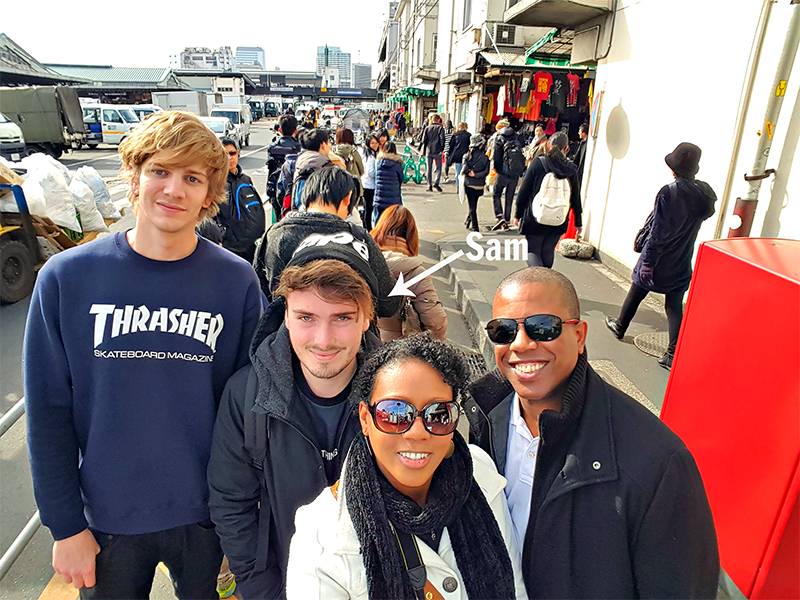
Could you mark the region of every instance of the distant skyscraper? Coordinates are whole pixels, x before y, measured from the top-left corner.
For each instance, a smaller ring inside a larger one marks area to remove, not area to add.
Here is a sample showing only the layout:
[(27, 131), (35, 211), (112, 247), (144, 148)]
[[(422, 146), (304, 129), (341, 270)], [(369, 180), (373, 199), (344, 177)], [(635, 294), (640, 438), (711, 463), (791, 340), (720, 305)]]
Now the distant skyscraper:
[(212, 50), (206, 47), (187, 47), (179, 54), (170, 56), (170, 68), (177, 69), (220, 70), (231, 71), (235, 65), (235, 60), (230, 48), (228, 46)]
[(323, 74), (322, 69), (327, 66), (330, 67), (338, 67), (340, 75), (340, 87), (351, 87), (351, 54), (342, 52), (339, 47), (321, 46), (317, 48), (317, 60), (316, 73), (321, 76)]
[(253, 66), (256, 62), (260, 67), (261, 69), (265, 69), (265, 56), (263, 48), (259, 47), (236, 47), (236, 62), (238, 66)]
[(357, 63), (352, 64), (352, 88), (371, 88), (372, 72), (372, 64)]

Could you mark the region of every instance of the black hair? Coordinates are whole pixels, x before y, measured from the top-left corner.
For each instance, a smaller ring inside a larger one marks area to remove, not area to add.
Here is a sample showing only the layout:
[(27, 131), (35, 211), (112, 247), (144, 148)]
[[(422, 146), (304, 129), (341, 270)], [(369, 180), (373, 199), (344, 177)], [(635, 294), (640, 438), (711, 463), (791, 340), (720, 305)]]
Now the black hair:
[(386, 137), (388, 142), (390, 138), (390, 136), (388, 132), (385, 128), (379, 128), (377, 132), (377, 136), (378, 138), (382, 137)]
[(564, 304), (571, 318), (580, 319), (580, 302), (573, 284), (566, 276), (552, 269), (544, 267), (527, 267), (510, 274), (501, 281), (497, 293), (512, 285), (537, 284), (548, 285), (558, 289), (561, 293)]
[(395, 154), (397, 151), (395, 143), (391, 141), (387, 141), (384, 146), (383, 152), (386, 154)]
[[(338, 211), (341, 203), (348, 194), (354, 190), (354, 179), (345, 169), (335, 165), (330, 165), (319, 169), (310, 175), (302, 191), (301, 201), (306, 208), (315, 203), (332, 206)], [(351, 194), (351, 200), (355, 199)]]
[(361, 401), (369, 403), (378, 376), (383, 370), (397, 365), (407, 360), (418, 360), (427, 364), (438, 372), (453, 391), (453, 399), (460, 403), (464, 398), (466, 388), (470, 381), (470, 369), (464, 354), (450, 343), (433, 338), (429, 333), (417, 333), (401, 339), (394, 340), (372, 352), (359, 370), (354, 382), (355, 393), (351, 396), (355, 408)]
[(330, 143), (330, 138), (328, 133), (322, 129), (318, 128), (313, 128), (299, 133), (299, 142), (304, 150), (319, 151), (322, 145), (326, 142)]
[(238, 152), (239, 148), (239, 147), (236, 141), (230, 138), (222, 138), (220, 143), (224, 146), (229, 146), (227, 145), (233, 146)]
[(195, 228), (197, 234), (215, 244), (219, 244), (222, 243), (223, 237), (222, 229), (214, 219), (210, 218), (206, 218), (198, 224)]
[(365, 152), (365, 157), (376, 157), (378, 151), (373, 150), (370, 145), (370, 142), (373, 138), (379, 145), (379, 151), (380, 147), (379, 140), (377, 134), (373, 132), (369, 136), (365, 136), (363, 144)]
[(280, 117), (278, 124), (280, 130), (283, 135), (288, 136), (292, 136), (297, 129), (297, 119), (291, 114), (285, 114)]
[(579, 131), (584, 133), (588, 133), (589, 129), (589, 127), (588, 123), (583, 122), (579, 127)]

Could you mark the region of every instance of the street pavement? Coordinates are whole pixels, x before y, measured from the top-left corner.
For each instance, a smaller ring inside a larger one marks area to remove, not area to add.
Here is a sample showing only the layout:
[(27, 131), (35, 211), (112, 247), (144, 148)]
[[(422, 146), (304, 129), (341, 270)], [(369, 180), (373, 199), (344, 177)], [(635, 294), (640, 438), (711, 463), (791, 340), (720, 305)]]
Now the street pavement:
[[(627, 392), (657, 414), (661, 406), (669, 374), (631, 343), (636, 335), (667, 331), (667, 324), (663, 309), (655, 302), (644, 302), (624, 341), (617, 341), (605, 328), (603, 320), (606, 315), (617, 316), (630, 280), (615, 273), (598, 261), (577, 261), (557, 256), (554, 268), (569, 277), (576, 287), (581, 303), (581, 317), (590, 324), (587, 346), (591, 364), (608, 381)], [(483, 328), (491, 316), (491, 301), (500, 281), (508, 274), (525, 266), (525, 256), (516, 260), (490, 261), (486, 258), (473, 262), (463, 256), (434, 274), (433, 281), (448, 316), (448, 339), (468, 353), (474, 370), (494, 367), (493, 350)], [(459, 203), (455, 183), (442, 183), (443, 192), (426, 192), (427, 184), (406, 183), (403, 187), (404, 204), (415, 214), (420, 234), (420, 252), (427, 268), (459, 250), (469, 251), (463, 223), (467, 213), (466, 206)], [(29, 474), (23, 417), (0, 441), (0, 478), (3, 482), (0, 498), (0, 550), (5, 550), (35, 510)], [(61, 583), (49, 565), (52, 540), (46, 528), (41, 528), (0, 585), (0, 600), (23, 598), (74, 599), (78, 592)], [(26, 300), (13, 305), (0, 307), (0, 327), (2, 331), (0, 382), (0, 412), (6, 412), (22, 394), (20, 378), (20, 353), (28, 304)], [(71, 169), (88, 163), (99, 170), (109, 184), (113, 200), (124, 206), (126, 187), (118, 178), (119, 162), (115, 148), (101, 146), (100, 150), (75, 152), (61, 160)], [(251, 146), (243, 150), (240, 162), (246, 173), (261, 168), (265, 162), (265, 146), (271, 142), (273, 119), (254, 123)], [(158, 570), (150, 598), (158, 600), (175, 598), (164, 570)], [(479, 218), (482, 230), (494, 224), (491, 196), (484, 195), (479, 202)], [(522, 239), (512, 230), (507, 232), (482, 232), (481, 244), (496, 238), (504, 247), (506, 240)], [(112, 226), (112, 230), (123, 230), (133, 226), (133, 216), (129, 208), (122, 220)]]

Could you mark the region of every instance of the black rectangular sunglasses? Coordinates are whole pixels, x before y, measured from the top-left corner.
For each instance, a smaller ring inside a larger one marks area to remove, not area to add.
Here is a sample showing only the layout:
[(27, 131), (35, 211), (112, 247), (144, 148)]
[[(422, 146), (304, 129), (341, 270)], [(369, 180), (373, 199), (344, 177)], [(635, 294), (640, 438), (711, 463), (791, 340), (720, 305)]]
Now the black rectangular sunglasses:
[(492, 342), (497, 345), (506, 345), (512, 343), (517, 335), (519, 324), (523, 324), (526, 334), (532, 341), (543, 342), (555, 340), (562, 334), (562, 324), (578, 324), (581, 319), (573, 319), (564, 321), (556, 315), (540, 314), (518, 319), (510, 318), (500, 318), (489, 321), (486, 326), (487, 335)]

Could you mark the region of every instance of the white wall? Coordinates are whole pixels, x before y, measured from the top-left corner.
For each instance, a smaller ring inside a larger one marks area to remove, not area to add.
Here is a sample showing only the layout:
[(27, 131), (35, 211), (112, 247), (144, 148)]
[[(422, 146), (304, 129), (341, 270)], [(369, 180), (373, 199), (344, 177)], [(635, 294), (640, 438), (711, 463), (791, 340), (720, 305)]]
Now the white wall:
[[(749, 54), (758, 19), (761, 1), (732, 0), (723, 7), (712, 0), (621, 0), (610, 55), (598, 65), (595, 92), (605, 90), (597, 140), (589, 144), (584, 175), (584, 222), (589, 240), (609, 256), (631, 267), (639, 257), (632, 250), (633, 238), (653, 206), (656, 192), (672, 178), (663, 158), (681, 141), (696, 143), (703, 151), (698, 178), (708, 182), (721, 197), (733, 147), (733, 132)], [(791, 9), (787, 1), (775, 5), (751, 106), (728, 214), (732, 211), (737, 196), (743, 196), (747, 189), (742, 175), (751, 169), (768, 95), (774, 92), (771, 88)], [(774, 139), (768, 167), (777, 167), (790, 119), (797, 97), (800, 68), (797, 60)], [(800, 179), (788, 175), (789, 207), (783, 211), (781, 237), (800, 237)], [(753, 235), (759, 235), (769, 199), (769, 182), (762, 187)], [(698, 241), (713, 239), (717, 215), (704, 222)]]

